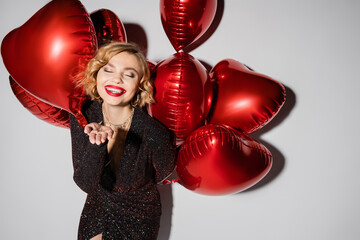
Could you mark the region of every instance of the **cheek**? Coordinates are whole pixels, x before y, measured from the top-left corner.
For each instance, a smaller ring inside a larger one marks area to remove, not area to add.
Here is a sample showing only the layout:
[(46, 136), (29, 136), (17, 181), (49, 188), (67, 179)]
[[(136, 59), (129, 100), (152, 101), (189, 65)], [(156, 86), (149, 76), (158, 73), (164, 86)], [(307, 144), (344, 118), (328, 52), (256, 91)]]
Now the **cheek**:
[(102, 90), (101, 81), (97, 80), (96, 81), (96, 87), (98, 92), (101, 92)]
[(134, 82), (130, 82), (129, 85), (129, 90), (130, 88), (132, 92), (137, 92), (137, 91), (139, 88), (139, 81), (132, 81)]
[(103, 82), (104, 77), (102, 73), (99, 71), (98, 74), (97, 74), (95, 79), (96, 79), (97, 84), (101, 83), (102, 82)]

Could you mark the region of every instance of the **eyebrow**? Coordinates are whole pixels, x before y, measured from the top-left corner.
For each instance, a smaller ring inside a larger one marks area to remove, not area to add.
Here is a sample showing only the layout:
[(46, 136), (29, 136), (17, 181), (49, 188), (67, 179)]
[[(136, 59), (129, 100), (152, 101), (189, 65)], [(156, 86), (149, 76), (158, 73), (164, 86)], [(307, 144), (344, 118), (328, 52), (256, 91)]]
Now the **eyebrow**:
[[(124, 69), (127, 70), (132, 70), (135, 71), (139, 76), (139, 73), (135, 68), (131, 67), (127, 67), (127, 68)], [(116, 68), (114, 65), (108, 62), (105, 66), (107, 65), (113, 68)]]

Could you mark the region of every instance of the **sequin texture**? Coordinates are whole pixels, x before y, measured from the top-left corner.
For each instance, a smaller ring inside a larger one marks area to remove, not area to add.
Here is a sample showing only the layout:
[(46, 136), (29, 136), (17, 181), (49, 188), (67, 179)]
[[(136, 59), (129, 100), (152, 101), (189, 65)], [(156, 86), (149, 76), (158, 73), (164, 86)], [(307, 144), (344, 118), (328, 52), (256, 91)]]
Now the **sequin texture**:
[[(151, 240), (157, 238), (160, 223), (161, 209), (160, 197), (156, 185), (169, 175), (175, 167), (175, 148), (173, 142), (173, 136), (170, 131), (149, 116), (141, 108), (135, 108), (133, 120), (126, 138), (124, 150), (116, 177), (106, 164), (108, 161), (107, 142), (98, 146), (90, 143), (86, 134), (84, 134), (83, 129), (71, 114), (70, 119), (74, 173), (74, 180), (79, 187), (88, 194), (80, 219), (78, 240), (89, 239), (101, 233), (104, 239), (137, 239)], [(101, 104), (95, 101), (88, 101), (83, 106), (82, 111), (88, 122), (99, 122), (103, 121), (102, 117)]]

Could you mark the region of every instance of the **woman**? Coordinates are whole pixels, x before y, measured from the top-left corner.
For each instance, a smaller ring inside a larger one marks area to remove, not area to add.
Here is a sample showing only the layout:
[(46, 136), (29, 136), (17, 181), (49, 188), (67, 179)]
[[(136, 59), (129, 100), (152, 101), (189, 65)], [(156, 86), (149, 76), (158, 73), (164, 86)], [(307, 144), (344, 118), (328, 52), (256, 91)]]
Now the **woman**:
[(158, 234), (161, 211), (160, 198), (155, 184), (165, 179), (173, 170), (175, 166), (175, 151), (172, 134), (163, 126), (144, 112), (142, 107), (153, 102), (150, 74), (146, 60), (137, 47), (131, 44), (115, 42), (100, 48), (97, 54), (88, 64), (81, 81), (86, 93), (93, 99), (83, 104), (82, 111), (89, 124), (84, 129), (79, 125), (74, 116), (70, 115), (73, 163), (74, 167), (74, 179), (77, 185), (88, 194), (80, 220), (78, 239), (156, 239)]

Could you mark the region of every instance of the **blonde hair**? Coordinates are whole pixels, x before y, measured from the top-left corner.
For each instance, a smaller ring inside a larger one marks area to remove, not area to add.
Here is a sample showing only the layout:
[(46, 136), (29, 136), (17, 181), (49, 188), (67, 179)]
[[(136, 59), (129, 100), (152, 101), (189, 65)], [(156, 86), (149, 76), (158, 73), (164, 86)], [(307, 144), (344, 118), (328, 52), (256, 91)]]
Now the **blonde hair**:
[(116, 42), (112, 42), (103, 46), (98, 50), (96, 55), (89, 61), (84, 72), (82, 72), (80, 76), (80, 80), (78, 85), (83, 88), (86, 94), (90, 96), (92, 100), (97, 100), (101, 101), (101, 98), (98, 93), (96, 85), (97, 85), (96, 79), (99, 70), (108, 63), (111, 58), (116, 55), (122, 52), (127, 52), (132, 54), (137, 57), (141, 67), (139, 88), (134, 98), (131, 102), (132, 107), (142, 107), (146, 105), (154, 102), (153, 93), (153, 88), (152, 83), (150, 79), (150, 72), (148, 64), (146, 59), (142, 53), (138, 46), (132, 43)]

